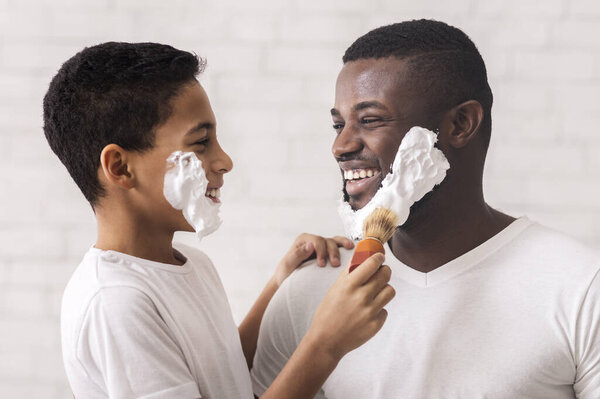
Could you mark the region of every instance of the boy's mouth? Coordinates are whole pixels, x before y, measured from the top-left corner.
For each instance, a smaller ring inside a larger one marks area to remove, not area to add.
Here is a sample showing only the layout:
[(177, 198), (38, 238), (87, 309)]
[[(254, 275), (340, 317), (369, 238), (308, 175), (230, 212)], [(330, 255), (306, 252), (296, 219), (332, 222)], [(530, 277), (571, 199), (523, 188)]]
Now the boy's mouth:
[(220, 192), (220, 188), (218, 187), (216, 188), (208, 188), (205, 194), (205, 196), (209, 198), (211, 200), (216, 203), (220, 203), (220, 199), (219, 199), (221, 194)]
[(379, 183), (379, 178), (382, 172), (377, 168), (365, 168), (363, 169), (343, 169), (343, 173), (346, 192), (351, 196), (357, 196), (373, 188), (371, 186)]

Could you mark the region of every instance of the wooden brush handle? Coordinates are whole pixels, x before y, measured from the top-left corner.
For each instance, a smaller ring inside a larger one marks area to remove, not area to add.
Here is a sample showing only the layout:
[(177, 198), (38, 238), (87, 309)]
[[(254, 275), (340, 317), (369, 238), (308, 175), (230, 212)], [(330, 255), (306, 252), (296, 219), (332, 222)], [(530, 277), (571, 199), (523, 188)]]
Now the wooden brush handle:
[(379, 252), (385, 254), (384, 248), (381, 242), (375, 239), (371, 238), (367, 238), (360, 241), (356, 246), (350, 265), (349, 272), (352, 272), (355, 268), (361, 264), (367, 259), (374, 254)]

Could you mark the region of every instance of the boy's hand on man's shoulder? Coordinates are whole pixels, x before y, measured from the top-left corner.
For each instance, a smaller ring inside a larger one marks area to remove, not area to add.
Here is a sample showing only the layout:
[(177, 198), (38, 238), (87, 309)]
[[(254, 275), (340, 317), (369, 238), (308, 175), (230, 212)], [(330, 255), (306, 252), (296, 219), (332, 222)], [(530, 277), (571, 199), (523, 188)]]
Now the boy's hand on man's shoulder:
[(328, 260), (331, 265), (335, 267), (340, 266), (340, 258), (339, 247), (350, 249), (354, 247), (354, 243), (350, 239), (340, 236), (329, 238), (311, 234), (303, 233), (298, 236), (289, 250), (284, 256), (278, 265), (274, 274), (274, 278), (278, 286), (298, 267), (307, 260), (316, 258), (319, 266), (324, 267)]

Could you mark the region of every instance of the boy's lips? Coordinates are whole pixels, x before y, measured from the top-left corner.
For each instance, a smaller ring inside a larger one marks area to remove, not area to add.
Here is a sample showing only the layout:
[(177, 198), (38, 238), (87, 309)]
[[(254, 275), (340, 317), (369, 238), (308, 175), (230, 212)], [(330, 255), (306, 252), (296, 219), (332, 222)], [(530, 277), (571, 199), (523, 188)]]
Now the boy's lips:
[(216, 203), (220, 203), (220, 189), (221, 185), (216, 187), (208, 187), (206, 192), (205, 195), (207, 197), (211, 200)]

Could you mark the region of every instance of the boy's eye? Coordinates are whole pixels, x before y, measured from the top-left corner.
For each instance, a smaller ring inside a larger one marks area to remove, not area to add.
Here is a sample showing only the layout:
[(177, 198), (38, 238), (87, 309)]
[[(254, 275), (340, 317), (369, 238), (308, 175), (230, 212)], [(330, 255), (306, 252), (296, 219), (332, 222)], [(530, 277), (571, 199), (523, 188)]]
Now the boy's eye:
[(206, 139), (204, 139), (194, 142), (193, 145), (201, 146), (205, 146), (208, 142), (209, 141), (207, 137)]
[(344, 127), (344, 124), (342, 123), (334, 123), (333, 125), (333, 129), (337, 132), (339, 133)]

